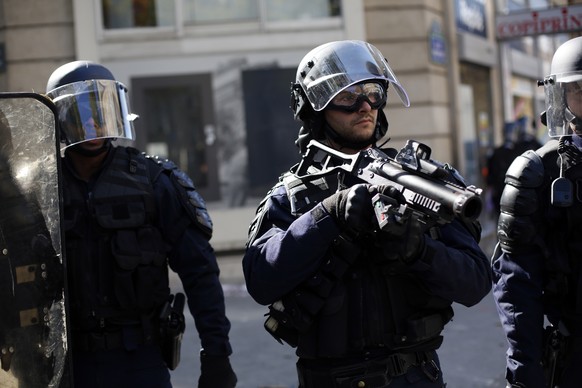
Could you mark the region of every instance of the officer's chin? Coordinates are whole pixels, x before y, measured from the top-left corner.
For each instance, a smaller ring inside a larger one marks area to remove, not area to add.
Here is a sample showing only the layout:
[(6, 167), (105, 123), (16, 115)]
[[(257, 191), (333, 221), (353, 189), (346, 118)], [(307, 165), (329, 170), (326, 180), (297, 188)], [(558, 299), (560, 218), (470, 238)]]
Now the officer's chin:
[(67, 151), (73, 152), (80, 155), (92, 157), (93, 156), (97, 156), (108, 150), (111, 143), (108, 139), (95, 139), (84, 141), (80, 143), (71, 146), (67, 148)]

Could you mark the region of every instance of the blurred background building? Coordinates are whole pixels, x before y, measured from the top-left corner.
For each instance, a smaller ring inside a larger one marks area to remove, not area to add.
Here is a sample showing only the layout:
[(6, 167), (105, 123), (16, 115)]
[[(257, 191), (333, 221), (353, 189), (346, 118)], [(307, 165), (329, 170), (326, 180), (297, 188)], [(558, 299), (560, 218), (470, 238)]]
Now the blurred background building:
[(141, 116), (136, 125), (138, 149), (174, 160), (192, 176), (199, 190), (207, 200), (229, 208), (249, 205), (249, 199), (262, 197), (282, 172), (299, 160), (294, 142), (299, 128), (289, 109), (289, 87), (300, 59), (312, 48), (328, 41), (348, 39), (366, 40), (380, 48), (411, 97), (411, 108), (404, 108), (390, 92), (387, 110), (393, 147), (400, 148), (409, 137), (424, 142), (433, 149), (433, 158), (453, 162), (471, 183), (483, 186), (487, 152), (502, 142), (503, 123), (527, 116), (542, 141), (545, 130), (536, 121), (544, 106), (543, 90), (535, 82), (549, 72), (549, 62), (556, 47), (582, 29), (582, 1), (516, 0), (79, 0), (0, 0), (0, 90), (45, 92), (46, 81), (53, 70), (65, 62), (82, 59), (98, 61), (111, 69), (118, 79), (129, 87), (133, 111)]

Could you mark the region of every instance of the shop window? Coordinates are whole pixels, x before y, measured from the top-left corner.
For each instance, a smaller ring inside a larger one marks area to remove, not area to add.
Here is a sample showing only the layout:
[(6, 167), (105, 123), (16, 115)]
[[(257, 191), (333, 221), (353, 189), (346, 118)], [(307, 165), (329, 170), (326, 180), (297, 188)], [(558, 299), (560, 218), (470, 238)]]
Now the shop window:
[(141, 28), (146, 27), (157, 27), (170, 26), (174, 25), (174, 0), (102, 0), (102, 7), (103, 25), (105, 29)]
[(292, 20), (311, 19), (334, 17), (340, 15), (340, 0), (296, 0), (292, 1), (284, 0), (265, 0), (266, 10), (266, 17), (268, 21)]
[(184, 18), (186, 23), (194, 24), (213, 23), (254, 20), (255, 21), (259, 19), (259, 15), (258, 0), (184, 0)]
[(305, 19), (315, 19), (339, 16), (341, 12), (340, 7), (341, 0), (216, 0), (184, 0), (184, 17), (185, 23), (193, 24), (218, 23), (244, 21), (261, 21), (266, 22)]

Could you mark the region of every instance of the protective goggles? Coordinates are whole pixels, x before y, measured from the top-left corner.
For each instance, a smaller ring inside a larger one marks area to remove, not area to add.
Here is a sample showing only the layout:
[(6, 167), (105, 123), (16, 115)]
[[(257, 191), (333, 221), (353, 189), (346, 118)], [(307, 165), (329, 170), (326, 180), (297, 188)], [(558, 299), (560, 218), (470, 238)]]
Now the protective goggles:
[(328, 105), (329, 109), (339, 110), (347, 112), (354, 112), (360, 109), (364, 101), (370, 105), (372, 109), (380, 109), (386, 102), (387, 98), (385, 88), (380, 84), (376, 82), (367, 82), (349, 86), (338, 93), (331, 101)]

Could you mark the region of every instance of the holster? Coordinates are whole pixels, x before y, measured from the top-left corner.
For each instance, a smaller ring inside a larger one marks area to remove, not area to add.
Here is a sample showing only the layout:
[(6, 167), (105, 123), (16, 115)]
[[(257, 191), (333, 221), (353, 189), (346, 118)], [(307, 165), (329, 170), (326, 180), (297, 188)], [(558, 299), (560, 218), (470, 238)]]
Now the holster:
[(568, 348), (568, 340), (570, 337), (564, 327), (549, 325), (544, 330), (543, 339), (544, 345), (542, 361), (546, 383), (548, 387), (553, 387), (560, 383), (560, 377), (565, 365)]
[[(174, 296), (172, 295), (162, 310), (160, 317), (160, 329), (161, 347), (163, 358), (167, 366), (170, 370), (174, 370), (178, 365), (180, 361), (181, 345), (185, 328), (185, 318), (183, 312), (185, 301), (185, 297), (183, 293), (178, 293)], [(173, 305), (171, 304), (172, 298), (174, 301)]]

